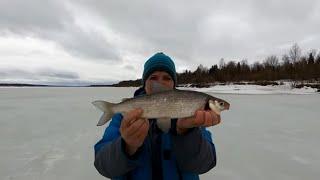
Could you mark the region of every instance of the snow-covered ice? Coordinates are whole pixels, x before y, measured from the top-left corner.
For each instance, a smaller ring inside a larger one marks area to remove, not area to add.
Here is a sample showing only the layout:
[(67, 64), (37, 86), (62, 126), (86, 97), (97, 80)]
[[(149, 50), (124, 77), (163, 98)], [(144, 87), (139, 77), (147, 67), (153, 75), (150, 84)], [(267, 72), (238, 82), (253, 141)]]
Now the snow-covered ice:
[[(96, 123), (102, 113), (91, 105), (91, 101), (98, 99), (103, 99), (113, 102), (119, 102), (122, 98), (131, 96), (135, 88), (45, 88), (0, 88), (0, 180), (32, 180), (37, 179), (41, 180), (70, 179), (84, 180), (91, 179), (104, 179), (95, 169), (93, 165), (94, 152), (92, 147), (102, 136), (105, 126), (97, 128)], [(201, 90), (231, 102), (231, 110), (222, 113), (222, 124), (209, 128), (213, 135), (217, 151), (218, 162), (216, 167), (200, 177), (206, 180), (213, 179), (228, 180), (232, 179), (241, 180), (255, 179), (264, 180), (270, 179), (293, 180), (299, 180), (303, 179), (314, 180), (319, 179), (320, 173), (320, 133), (319, 129), (320, 125), (319, 116), (320, 95), (306, 89), (299, 93), (288, 93), (296, 90), (279, 91), (272, 89), (270, 93), (237, 94), (233, 92), (229, 94), (220, 94), (226, 92), (221, 86), (221, 91), (217, 91), (213, 88), (205, 88)], [(234, 86), (240, 89), (245, 87)], [(251, 87), (252, 91), (257, 90)], [(242, 90), (234, 90), (238, 92)]]
[(308, 87), (306, 86), (302, 88), (292, 88), (291, 84), (290, 82), (286, 82), (282, 85), (275, 85), (277, 86), (269, 85), (265, 86), (257, 85), (238, 85), (234, 84), (224, 85), (218, 85), (212, 86), (208, 88), (180, 88), (183, 89), (191, 89), (204, 92), (218, 93), (231, 94), (313, 94), (317, 93), (317, 89), (315, 88)]

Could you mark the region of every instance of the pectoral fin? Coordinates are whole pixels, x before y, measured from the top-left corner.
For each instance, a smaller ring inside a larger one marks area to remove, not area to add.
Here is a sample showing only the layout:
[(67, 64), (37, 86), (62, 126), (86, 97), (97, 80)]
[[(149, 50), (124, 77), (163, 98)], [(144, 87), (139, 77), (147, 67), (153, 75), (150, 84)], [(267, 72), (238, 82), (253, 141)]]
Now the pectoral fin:
[(169, 118), (158, 118), (157, 121), (157, 125), (163, 132), (167, 133), (171, 127), (171, 119)]

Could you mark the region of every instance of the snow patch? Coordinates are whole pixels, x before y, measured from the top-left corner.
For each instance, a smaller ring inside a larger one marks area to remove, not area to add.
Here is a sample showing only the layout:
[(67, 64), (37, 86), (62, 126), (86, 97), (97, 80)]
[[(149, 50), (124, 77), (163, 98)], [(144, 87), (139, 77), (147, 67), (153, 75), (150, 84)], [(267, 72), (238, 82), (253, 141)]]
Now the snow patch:
[(182, 87), (178, 89), (187, 89), (204, 92), (218, 93), (229, 94), (303, 94), (316, 94), (318, 89), (309, 87), (297, 88), (291, 88), (291, 86), (289, 83), (285, 83), (282, 85), (275, 86), (269, 85), (265, 86), (255, 85), (232, 85), (234, 84), (226, 85), (217, 85), (207, 88), (190, 88)]

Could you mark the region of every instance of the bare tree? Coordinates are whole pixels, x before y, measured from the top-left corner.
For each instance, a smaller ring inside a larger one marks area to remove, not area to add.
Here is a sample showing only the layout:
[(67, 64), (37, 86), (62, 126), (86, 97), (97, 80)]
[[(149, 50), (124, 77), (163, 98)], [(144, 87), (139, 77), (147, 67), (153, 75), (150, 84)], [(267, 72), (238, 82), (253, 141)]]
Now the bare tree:
[(309, 56), (307, 60), (308, 65), (313, 65), (315, 61), (315, 59), (313, 53), (311, 53), (310, 51)]
[(313, 57), (316, 57), (317, 53), (317, 50), (315, 49), (311, 49), (309, 52), (310, 55), (311, 53)]
[(264, 63), (265, 67), (269, 67), (276, 68), (279, 64), (279, 60), (277, 56), (273, 55), (269, 56), (264, 60)]
[(196, 72), (201, 73), (207, 73), (208, 72), (208, 68), (204, 66), (201, 64), (197, 67)]
[(219, 68), (222, 69), (225, 67), (225, 63), (224, 58), (221, 58), (219, 62)]
[(247, 59), (243, 59), (242, 61), (241, 59), (241, 65), (244, 66), (248, 66), (248, 60)]
[(296, 42), (291, 48), (289, 51), (289, 56), (292, 63), (294, 63), (298, 61), (299, 61), (299, 60), (301, 56), (301, 49)]
[(290, 64), (290, 59), (288, 55), (286, 54), (284, 54), (281, 59), (282, 60), (282, 64), (285, 65)]
[(263, 69), (263, 68), (259, 61), (255, 61), (252, 66), (252, 71), (258, 72)]

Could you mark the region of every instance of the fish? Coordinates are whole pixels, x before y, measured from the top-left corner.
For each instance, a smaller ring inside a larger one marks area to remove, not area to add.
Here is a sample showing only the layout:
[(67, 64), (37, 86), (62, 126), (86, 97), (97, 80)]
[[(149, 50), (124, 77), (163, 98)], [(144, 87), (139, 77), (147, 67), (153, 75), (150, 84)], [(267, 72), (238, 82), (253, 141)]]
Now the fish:
[(220, 115), (221, 112), (230, 108), (230, 104), (226, 101), (215, 97), (211, 95), (201, 92), (189, 90), (168, 89), (156, 83), (152, 86), (153, 92), (152, 94), (144, 95), (132, 98), (125, 98), (122, 102), (118, 103), (113, 103), (101, 100), (97, 100), (92, 102), (95, 107), (104, 112), (97, 124), (97, 126), (101, 126), (107, 123), (112, 117), (115, 113), (119, 113), (124, 114), (136, 108), (140, 108), (143, 109), (142, 118), (153, 119), (157, 119), (157, 125), (162, 131), (167, 132), (171, 125), (171, 119), (193, 117), (196, 110), (203, 109), (214, 111), (215, 113)]

